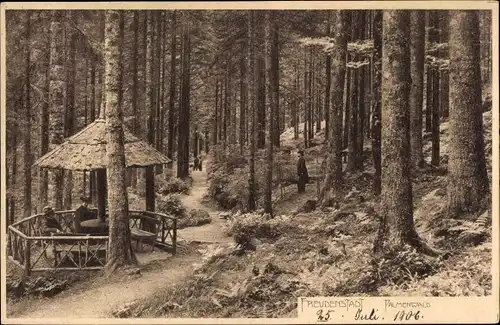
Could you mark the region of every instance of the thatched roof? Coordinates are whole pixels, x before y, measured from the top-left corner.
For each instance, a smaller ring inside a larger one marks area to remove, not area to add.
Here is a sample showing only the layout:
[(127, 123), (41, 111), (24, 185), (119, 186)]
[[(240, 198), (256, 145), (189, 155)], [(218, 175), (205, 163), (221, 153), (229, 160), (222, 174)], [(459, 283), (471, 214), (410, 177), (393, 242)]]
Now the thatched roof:
[[(106, 126), (105, 120), (99, 118), (76, 134), (65, 140), (65, 142), (38, 159), (33, 165), (44, 168), (74, 170), (93, 170), (106, 168), (107, 164), (106, 145), (107, 141)], [(124, 126), (125, 152), (126, 167), (142, 167), (165, 164), (171, 161), (170, 159), (145, 142), (132, 135)]]

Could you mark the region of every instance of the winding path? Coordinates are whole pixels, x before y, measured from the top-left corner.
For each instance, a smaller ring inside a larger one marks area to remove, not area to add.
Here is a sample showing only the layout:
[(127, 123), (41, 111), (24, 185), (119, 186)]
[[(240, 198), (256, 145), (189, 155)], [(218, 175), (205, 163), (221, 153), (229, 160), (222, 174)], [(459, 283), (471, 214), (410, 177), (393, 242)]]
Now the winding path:
[[(231, 237), (225, 235), (222, 230), (223, 220), (218, 217), (218, 211), (212, 207), (203, 204), (203, 198), (208, 189), (207, 175), (206, 168), (201, 171), (193, 171), (191, 174), (193, 181), (192, 187), (190, 195), (181, 198), (184, 205), (186, 206), (188, 210), (195, 209), (199, 209), (207, 211), (210, 215), (212, 219), (212, 223), (201, 226), (185, 228), (178, 231), (178, 240), (184, 240), (188, 242), (211, 243), (226, 243), (232, 241)], [(205, 167), (209, 163), (209, 159), (204, 162)]]

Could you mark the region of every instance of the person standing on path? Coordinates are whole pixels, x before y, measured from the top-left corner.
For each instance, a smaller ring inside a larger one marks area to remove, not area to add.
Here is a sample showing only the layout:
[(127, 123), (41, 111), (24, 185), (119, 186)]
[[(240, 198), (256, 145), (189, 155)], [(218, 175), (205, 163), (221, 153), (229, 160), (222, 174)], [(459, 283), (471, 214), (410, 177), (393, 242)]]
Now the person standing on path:
[(301, 193), (305, 192), (305, 184), (309, 182), (308, 171), (306, 165), (304, 155), (304, 151), (299, 149), (298, 154), (299, 152), (299, 158), (297, 164), (298, 187), (298, 192)]

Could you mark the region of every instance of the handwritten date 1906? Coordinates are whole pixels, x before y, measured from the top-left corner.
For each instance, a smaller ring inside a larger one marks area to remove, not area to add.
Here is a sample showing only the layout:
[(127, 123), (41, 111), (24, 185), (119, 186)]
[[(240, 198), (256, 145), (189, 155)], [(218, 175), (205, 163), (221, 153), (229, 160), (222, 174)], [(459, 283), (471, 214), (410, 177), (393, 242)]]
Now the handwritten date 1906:
[(399, 310), (395, 315), (393, 320), (396, 321), (401, 321), (408, 320), (406, 321), (414, 320), (418, 320), (424, 317), (420, 315), (420, 310), (414, 312), (410, 310), (411, 311)]

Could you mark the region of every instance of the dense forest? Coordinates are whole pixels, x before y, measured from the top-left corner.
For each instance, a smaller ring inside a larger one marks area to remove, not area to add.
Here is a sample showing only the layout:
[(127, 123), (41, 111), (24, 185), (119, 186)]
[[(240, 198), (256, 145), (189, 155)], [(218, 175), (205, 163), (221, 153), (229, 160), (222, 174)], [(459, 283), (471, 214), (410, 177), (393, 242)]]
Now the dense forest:
[[(290, 212), (280, 208), (283, 187), (297, 183), (295, 151), (304, 150), (309, 169), (309, 188), (315, 187), (304, 206), (305, 212), (322, 211), (325, 219), (346, 204), (346, 195), (362, 191), (359, 203), (372, 202), (376, 205), (377, 234), (373, 246), (374, 255), (394, 254), (395, 248), (405, 244), (428, 256), (447, 256), (447, 247), (432, 247), (417, 230), (414, 218), (415, 194), (423, 177), (444, 177), (446, 188), (443, 211), (451, 218), (475, 218), (490, 208), (491, 140), (485, 137), (483, 114), (491, 110), (492, 57), (492, 11), (420, 10), (349, 10), (279, 11), (133, 10), (103, 11), (93, 10), (28, 11), (8, 10), (6, 14), (7, 105), (7, 224), (30, 216), (49, 204), (57, 210), (70, 210), (79, 204), (75, 198), (86, 194), (97, 204), (98, 173), (37, 169), (33, 162), (97, 119), (106, 119), (108, 130), (108, 197), (111, 223), (110, 243), (127, 231), (112, 231), (127, 214), (130, 197), (144, 197), (147, 211), (167, 209), (157, 196), (169, 183), (190, 183), (192, 162), (195, 157), (211, 157), (208, 169), (208, 198), (222, 209), (266, 215), (271, 219)], [(125, 169), (123, 130), (143, 140), (173, 161), (165, 166)], [(110, 253), (115, 264), (135, 262), (124, 241)], [(235, 239), (241, 246), (251, 246), (247, 235)], [(296, 207), (305, 202), (298, 200), (292, 202)]]

